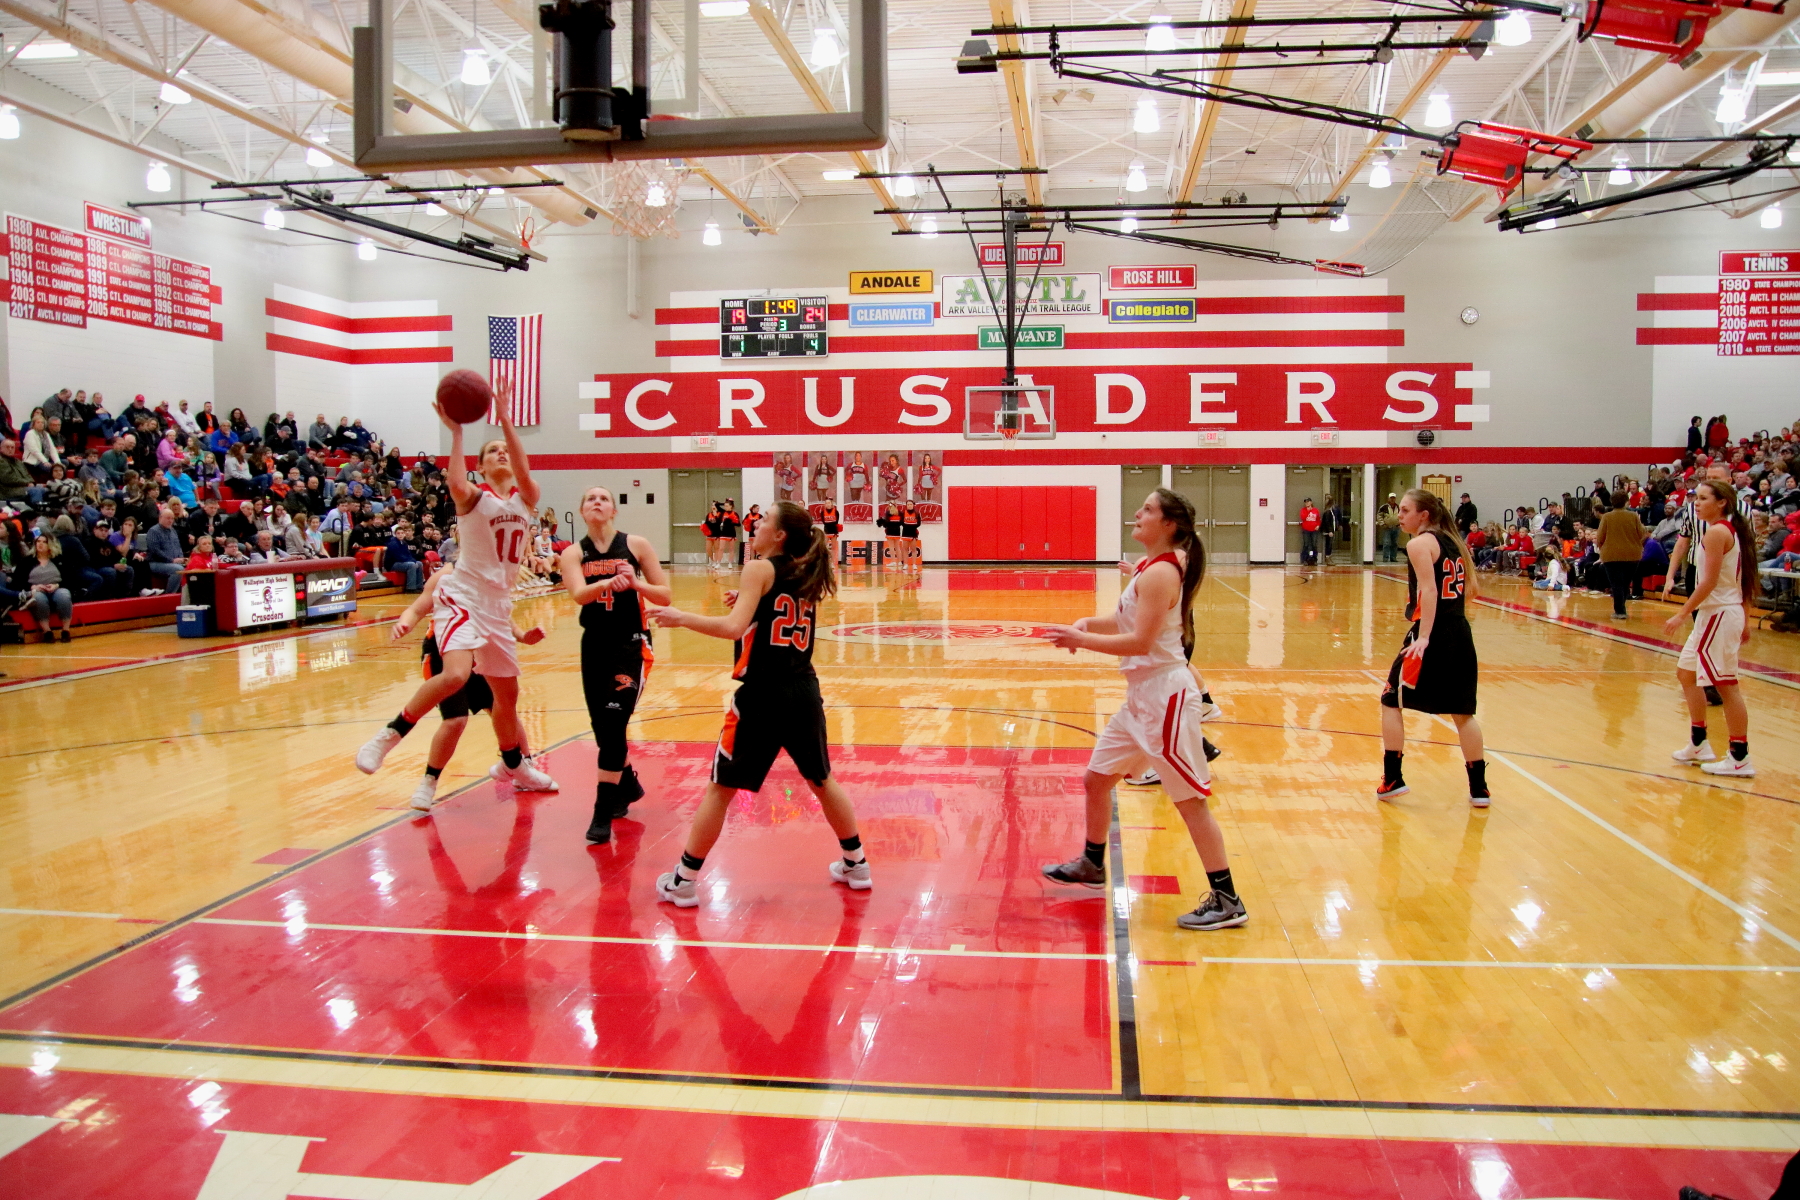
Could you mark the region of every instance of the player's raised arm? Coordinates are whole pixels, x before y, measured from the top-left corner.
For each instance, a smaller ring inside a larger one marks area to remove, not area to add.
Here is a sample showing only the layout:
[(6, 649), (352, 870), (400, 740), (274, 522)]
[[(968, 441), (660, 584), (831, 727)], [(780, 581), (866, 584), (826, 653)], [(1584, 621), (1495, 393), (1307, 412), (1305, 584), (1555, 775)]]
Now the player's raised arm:
[(531, 477), (527, 455), (513, 424), (510, 409), (512, 386), (510, 380), (502, 379), (496, 389), (496, 409), (499, 414), (502, 434), (507, 448), (509, 463), (520, 498), (527, 507), (536, 510), (541, 494), (539, 487)]
[(451, 444), (446, 463), (446, 476), (449, 490), (459, 516), (467, 513), (473, 509), (480, 493), (468, 480), (468, 469), (463, 441), (463, 426), (451, 418), (444, 410), (441, 404), (434, 401), (433, 408), (451, 432)]

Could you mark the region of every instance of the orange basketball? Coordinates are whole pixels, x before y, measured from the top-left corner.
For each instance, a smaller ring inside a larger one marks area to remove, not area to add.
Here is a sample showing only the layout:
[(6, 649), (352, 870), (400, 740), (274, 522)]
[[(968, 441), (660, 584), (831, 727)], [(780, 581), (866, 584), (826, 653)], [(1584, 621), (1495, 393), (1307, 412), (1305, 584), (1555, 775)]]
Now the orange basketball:
[(473, 370), (459, 369), (446, 374), (437, 385), (436, 396), (438, 403), (449, 417), (460, 424), (470, 424), (484, 419), (490, 410), (493, 394), (488, 382)]

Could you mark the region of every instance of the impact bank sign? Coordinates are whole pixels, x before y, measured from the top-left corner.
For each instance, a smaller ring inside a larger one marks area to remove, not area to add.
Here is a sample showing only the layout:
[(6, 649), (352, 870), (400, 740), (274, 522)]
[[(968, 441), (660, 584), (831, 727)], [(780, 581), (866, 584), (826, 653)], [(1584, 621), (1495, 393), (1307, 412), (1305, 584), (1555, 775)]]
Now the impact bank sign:
[[(1099, 315), (1102, 311), (1101, 276), (1097, 273), (1034, 273), (1022, 269), (1015, 281), (1015, 293), (1018, 309), (1029, 315)], [(942, 317), (996, 317), (1004, 305), (1005, 281), (1003, 275), (954, 275), (942, 277)]]

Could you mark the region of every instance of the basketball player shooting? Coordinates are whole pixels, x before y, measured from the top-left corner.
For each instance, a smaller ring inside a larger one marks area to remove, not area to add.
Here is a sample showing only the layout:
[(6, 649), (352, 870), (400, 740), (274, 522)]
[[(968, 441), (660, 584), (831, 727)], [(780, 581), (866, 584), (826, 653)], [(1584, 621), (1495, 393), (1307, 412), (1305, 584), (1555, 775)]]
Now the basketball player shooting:
[(502, 758), (497, 778), (507, 780), (519, 791), (555, 791), (555, 781), (524, 757), (517, 705), (519, 670), (512, 614), (512, 588), (519, 571), (540, 493), (510, 417), (511, 384), (502, 380), (496, 394), (502, 437), (482, 444), (475, 466), (484, 481), (478, 486), (468, 482), (462, 427), (438, 401), (433, 407), (452, 434), (446, 476), (457, 513), (458, 560), (438, 588), (432, 615), (444, 669), (423, 683), (393, 721), (376, 733), (356, 754), (357, 769), (373, 775), (387, 755), (428, 712), (464, 687), (474, 671), (485, 677), (494, 696), (491, 717)]

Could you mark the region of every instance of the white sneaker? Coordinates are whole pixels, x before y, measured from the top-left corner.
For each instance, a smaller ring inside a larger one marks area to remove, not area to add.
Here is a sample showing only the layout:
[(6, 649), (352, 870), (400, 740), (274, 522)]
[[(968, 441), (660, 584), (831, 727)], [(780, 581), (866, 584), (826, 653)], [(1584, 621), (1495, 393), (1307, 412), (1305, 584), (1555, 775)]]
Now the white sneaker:
[(559, 790), (558, 786), (552, 778), (538, 767), (531, 758), (523, 758), (518, 768), (507, 769), (502, 761), (499, 765), (500, 774), (494, 778), (511, 783), (515, 791), (538, 792), (554, 792)]
[(426, 775), (421, 778), (412, 795), (410, 803), (413, 809), (423, 812), (431, 811), (435, 803), (435, 792), (438, 780), (430, 775)]
[(871, 868), (866, 858), (853, 867), (847, 866), (841, 856), (830, 863), (829, 871), (834, 881), (843, 883), (854, 890), (869, 890), (872, 886)]
[(1225, 714), (1222, 708), (1214, 701), (1205, 704), (1200, 715), (1202, 723), (1225, 719)]
[(1155, 786), (1161, 783), (1160, 775), (1153, 769), (1148, 769), (1138, 776), (1128, 776), (1123, 779), (1124, 783), (1131, 786)]
[(678, 907), (696, 907), (699, 903), (696, 879), (688, 879), (676, 884), (674, 871), (658, 876), (655, 886), (660, 901), (672, 903)]
[(1688, 765), (1709, 763), (1717, 760), (1718, 756), (1709, 744), (1703, 743), (1697, 746), (1688, 745), (1672, 753), (1671, 757), (1674, 762)]
[[(515, 786), (515, 790), (530, 790), (550, 792), (560, 792), (560, 785), (549, 776), (539, 756), (527, 756), (521, 765), (527, 765), (538, 771), (547, 782), (547, 786), (532, 788)], [(503, 761), (498, 761), (490, 767), (489, 777), (497, 782), (504, 782), (510, 779)]]
[(1754, 777), (1756, 772), (1748, 756), (1740, 760), (1727, 756), (1726, 758), (1701, 764), (1701, 771), (1711, 775), (1744, 777)]
[(355, 764), (359, 770), (366, 774), (373, 774), (379, 769), (388, 753), (402, 741), (402, 735), (388, 726), (384, 726), (360, 748), (355, 757)]

